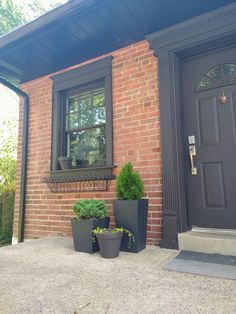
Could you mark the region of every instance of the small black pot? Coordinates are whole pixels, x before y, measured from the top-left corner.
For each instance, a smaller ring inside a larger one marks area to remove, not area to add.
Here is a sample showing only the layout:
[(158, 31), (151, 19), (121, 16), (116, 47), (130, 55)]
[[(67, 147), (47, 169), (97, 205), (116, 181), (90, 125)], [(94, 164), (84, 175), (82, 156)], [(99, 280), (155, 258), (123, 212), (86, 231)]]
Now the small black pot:
[(119, 256), (120, 249), (122, 236), (123, 236), (123, 231), (115, 232), (110, 231), (103, 233), (98, 233), (97, 236), (100, 249), (101, 256), (104, 258), (110, 259), (115, 258)]
[(147, 219), (148, 213), (148, 199), (142, 199), (140, 200), (114, 200), (113, 205), (114, 205), (114, 209), (115, 223), (117, 228), (122, 227), (130, 231), (134, 235), (135, 239), (133, 243), (132, 243), (130, 247), (128, 246), (129, 238), (125, 233), (121, 244), (121, 251), (124, 251), (137, 253), (144, 249), (146, 246)]
[(97, 240), (95, 241), (92, 240), (93, 234), (92, 236), (92, 231), (98, 227), (103, 228), (108, 228), (109, 226), (110, 217), (107, 217), (103, 219), (97, 219), (95, 218), (79, 220), (77, 218), (73, 218), (71, 221), (74, 246), (75, 251), (89, 253), (93, 253), (99, 251), (99, 246)]

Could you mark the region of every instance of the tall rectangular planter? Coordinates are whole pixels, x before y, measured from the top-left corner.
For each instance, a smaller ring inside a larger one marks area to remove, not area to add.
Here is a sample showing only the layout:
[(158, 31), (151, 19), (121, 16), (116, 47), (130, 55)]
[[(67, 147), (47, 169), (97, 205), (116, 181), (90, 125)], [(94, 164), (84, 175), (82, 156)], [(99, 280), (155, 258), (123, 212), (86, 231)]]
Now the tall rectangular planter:
[(79, 220), (76, 218), (72, 218), (71, 221), (74, 246), (75, 251), (89, 253), (93, 253), (99, 251), (99, 246), (96, 238), (96, 242), (92, 241), (92, 230), (98, 228), (96, 227), (104, 228), (108, 228), (109, 226), (110, 217), (107, 217), (103, 219), (97, 219), (95, 218)]
[(137, 253), (144, 249), (146, 246), (147, 221), (148, 211), (148, 199), (142, 199), (140, 200), (114, 200), (113, 202), (114, 212), (116, 227), (122, 227), (132, 232), (135, 238), (135, 241), (129, 249), (128, 244), (128, 236), (126, 235), (123, 236), (121, 244), (121, 251), (132, 252)]

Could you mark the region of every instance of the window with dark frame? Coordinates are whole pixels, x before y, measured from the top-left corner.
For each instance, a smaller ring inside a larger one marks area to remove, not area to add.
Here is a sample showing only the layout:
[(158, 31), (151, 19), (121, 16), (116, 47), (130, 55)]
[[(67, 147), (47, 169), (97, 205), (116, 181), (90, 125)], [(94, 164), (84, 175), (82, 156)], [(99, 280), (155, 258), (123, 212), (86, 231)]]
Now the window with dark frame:
[(53, 81), (52, 135), (52, 153), (51, 172), (56, 174), (60, 169), (58, 157), (67, 155), (73, 157), (71, 173), (78, 170), (82, 175), (91, 174), (111, 174), (113, 166), (112, 125), (112, 70), (111, 65), (112, 57), (108, 57), (101, 60), (51, 77)]
[(75, 95), (66, 97), (65, 100), (66, 113), (65, 118), (66, 132), (66, 149), (67, 155), (73, 158), (73, 162), (72, 163), (74, 167), (82, 167), (106, 165), (106, 118), (105, 95), (105, 86), (97, 88), (95, 86), (85, 91), (79, 91)]

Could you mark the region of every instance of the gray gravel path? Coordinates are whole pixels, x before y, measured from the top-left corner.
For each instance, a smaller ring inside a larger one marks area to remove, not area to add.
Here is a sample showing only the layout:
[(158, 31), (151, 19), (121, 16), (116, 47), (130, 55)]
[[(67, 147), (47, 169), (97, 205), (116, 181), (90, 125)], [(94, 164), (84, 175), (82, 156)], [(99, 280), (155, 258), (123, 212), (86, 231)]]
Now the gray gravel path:
[(67, 238), (53, 237), (52, 238), (40, 239), (13, 246), (0, 248), (0, 314), (36, 314), (40, 313), (61, 314), (84, 314), (88, 313), (99, 314), (118, 314), (141, 313), (145, 314), (168, 313), (211, 313), (218, 314), (236, 313), (236, 281), (205, 277), (179, 273), (170, 272), (162, 270), (162, 266), (169, 260), (176, 255), (176, 251), (161, 249), (157, 247), (149, 247), (139, 254), (121, 253), (119, 258), (112, 260), (102, 259), (98, 253), (91, 255), (74, 252), (71, 239)]

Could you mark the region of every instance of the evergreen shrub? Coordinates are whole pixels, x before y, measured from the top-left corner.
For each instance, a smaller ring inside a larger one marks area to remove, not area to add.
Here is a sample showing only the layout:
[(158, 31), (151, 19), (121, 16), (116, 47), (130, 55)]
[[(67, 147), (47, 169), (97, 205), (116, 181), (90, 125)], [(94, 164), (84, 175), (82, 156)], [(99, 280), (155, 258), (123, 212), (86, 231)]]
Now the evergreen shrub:
[(123, 166), (119, 175), (116, 180), (116, 190), (117, 198), (120, 200), (140, 200), (144, 195), (144, 184), (138, 172), (134, 171), (133, 166), (129, 161), (128, 163)]

